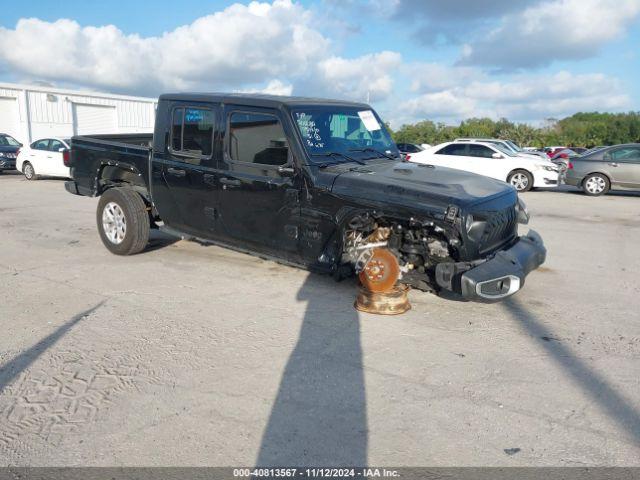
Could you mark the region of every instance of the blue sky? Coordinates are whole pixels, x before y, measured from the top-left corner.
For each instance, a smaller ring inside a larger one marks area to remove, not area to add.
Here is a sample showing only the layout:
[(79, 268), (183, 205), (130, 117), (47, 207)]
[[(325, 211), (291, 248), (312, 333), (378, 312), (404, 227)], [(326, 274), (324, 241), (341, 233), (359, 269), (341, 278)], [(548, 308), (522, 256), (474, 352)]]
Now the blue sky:
[(0, 82), (46, 82), (50, 85), (150, 96), (166, 91), (263, 91), (271, 93), (322, 96), (370, 101), (394, 125), (428, 119), (452, 123), (474, 116), (502, 117), (534, 123), (583, 111), (619, 111), (640, 110), (640, 52), (640, 0), (447, 0), (279, 0), (259, 2), (199, 1), (65, 1), (25, 0), (4, 5), (0, 25)]

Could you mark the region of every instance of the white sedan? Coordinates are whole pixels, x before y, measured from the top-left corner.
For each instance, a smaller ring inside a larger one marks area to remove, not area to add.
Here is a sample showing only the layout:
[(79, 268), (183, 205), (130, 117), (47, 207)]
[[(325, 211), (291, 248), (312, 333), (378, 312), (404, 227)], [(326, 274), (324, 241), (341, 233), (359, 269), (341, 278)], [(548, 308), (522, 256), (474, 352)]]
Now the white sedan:
[(466, 171), (505, 181), (511, 184), (518, 192), (525, 192), (534, 187), (557, 187), (559, 182), (559, 174), (558, 167), (550, 161), (526, 155), (518, 155), (493, 144), (482, 142), (470, 142), (456, 141), (437, 145), (429, 149), (409, 155), (407, 160), (415, 163), (428, 164), (452, 168)]
[(16, 162), (16, 169), (22, 172), (28, 180), (34, 180), (41, 176), (70, 178), (70, 168), (68, 167), (70, 150), (69, 139), (51, 138), (46, 138), (35, 141), (28, 146), (20, 149)]

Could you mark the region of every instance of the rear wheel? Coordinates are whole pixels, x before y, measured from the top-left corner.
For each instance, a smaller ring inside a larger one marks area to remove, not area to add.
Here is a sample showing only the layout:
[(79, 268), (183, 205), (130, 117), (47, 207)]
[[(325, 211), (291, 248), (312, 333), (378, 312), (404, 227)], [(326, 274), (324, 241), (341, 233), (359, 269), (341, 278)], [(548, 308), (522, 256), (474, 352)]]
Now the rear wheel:
[(599, 196), (607, 193), (610, 189), (610, 182), (608, 178), (604, 175), (599, 173), (595, 173), (589, 175), (584, 179), (582, 184), (585, 194), (592, 196)]
[(515, 170), (509, 174), (507, 179), (507, 183), (511, 184), (518, 192), (525, 192), (530, 190), (533, 186), (533, 176), (528, 171), (524, 170)]
[(36, 180), (37, 178), (34, 167), (28, 162), (26, 162), (23, 167), (23, 173), (26, 179), (29, 180)]
[(128, 188), (111, 188), (102, 195), (98, 204), (96, 219), (99, 233), (102, 241), (108, 250), (117, 255), (131, 255), (141, 252), (146, 246), (148, 242), (150, 226), (149, 216), (146, 205), (141, 196), (136, 192)]

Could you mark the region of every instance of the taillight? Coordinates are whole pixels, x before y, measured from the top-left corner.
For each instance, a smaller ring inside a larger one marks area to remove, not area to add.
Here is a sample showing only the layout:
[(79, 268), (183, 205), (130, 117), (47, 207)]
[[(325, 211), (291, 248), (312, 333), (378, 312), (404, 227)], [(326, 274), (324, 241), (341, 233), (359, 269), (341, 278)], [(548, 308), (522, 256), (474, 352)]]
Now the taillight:
[(63, 164), (67, 167), (71, 166), (70, 165), (70, 152), (69, 150), (65, 150), (62, 152), (63, 160)]
[(569, 160), (567, 167), (569, 169), (573, 169), (574, 167), (573, 163), (570, 161)]
[(409, 160), (410, 162), (411, 156), (412, 155), (408, 154), (404, 156), (406, 157), (405, 158), (404, 160), (408, 162)]
[(20, 152), (20, 149), (17, 149), (16, 154), (16, 159), (19, 154)]

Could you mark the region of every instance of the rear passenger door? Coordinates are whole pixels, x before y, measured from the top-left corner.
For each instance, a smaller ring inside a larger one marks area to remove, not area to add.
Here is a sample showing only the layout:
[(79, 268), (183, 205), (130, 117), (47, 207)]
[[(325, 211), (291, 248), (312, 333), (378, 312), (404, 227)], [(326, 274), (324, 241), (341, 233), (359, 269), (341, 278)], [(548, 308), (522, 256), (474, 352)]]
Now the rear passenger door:
[(299, 214), (297, 178), (295, 172), (281, 115), (277, 110), (228, 106), (225, 111), (226, 129), (223, 158), (221, 170), (220, 212), (226, 235), (257, 250), (265, 251), (276, 256), (294, 261), (298, 260), (298, 226)]
[(215, 237), (218, 229), (217, 218), (217, 207), (218, 201), (216, 173), (218, 144), (219, 105), (177, 103), (170, 106), (167, 113), (169, 126), (165, 136), (166, 140), (163, 151), (155, 152), (152, 164), (152, 181), (154, 203), (164, 223), (168, 226), (198, 237), (207, 238)]

